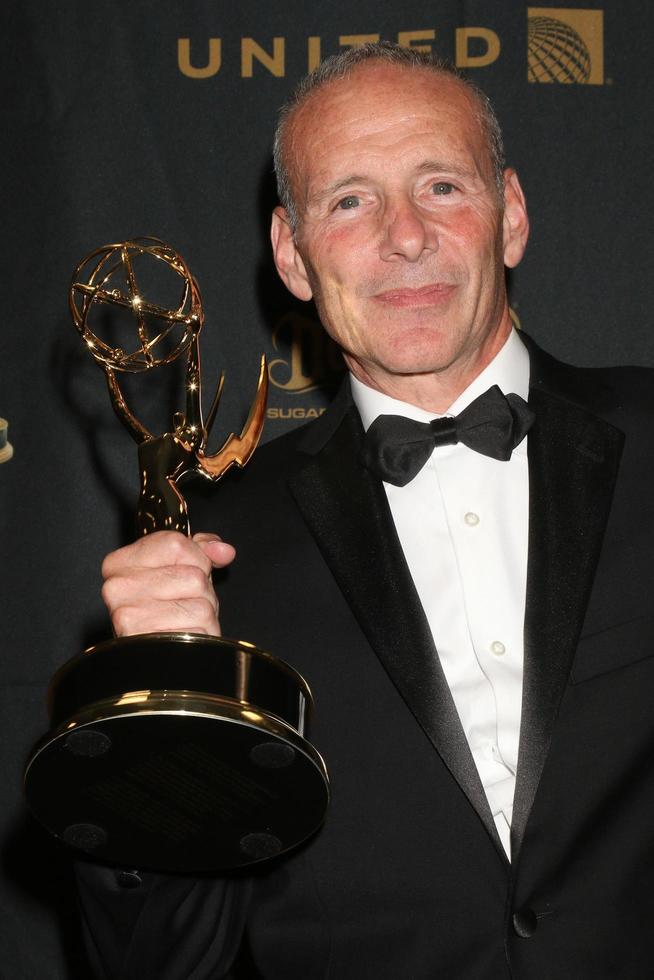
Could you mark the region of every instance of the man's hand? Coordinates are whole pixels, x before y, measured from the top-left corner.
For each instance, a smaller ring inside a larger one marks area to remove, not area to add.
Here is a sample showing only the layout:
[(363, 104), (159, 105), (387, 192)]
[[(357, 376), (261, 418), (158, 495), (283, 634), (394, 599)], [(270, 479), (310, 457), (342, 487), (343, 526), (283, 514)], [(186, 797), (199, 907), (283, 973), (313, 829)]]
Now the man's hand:
[(189, 538), (179, 532), (161, 531), (141, 538), (132, 544), (111, 553), (103, 560), (102, 571), (104, 582), (101, 595), (109, 611), (116, 637), (151, 632), (183, 631), (219, 636), (218, 602), (211, 580), (211, 569), (227, 566), (235, 556), (235, 549), (212, 534), (198, 533)]

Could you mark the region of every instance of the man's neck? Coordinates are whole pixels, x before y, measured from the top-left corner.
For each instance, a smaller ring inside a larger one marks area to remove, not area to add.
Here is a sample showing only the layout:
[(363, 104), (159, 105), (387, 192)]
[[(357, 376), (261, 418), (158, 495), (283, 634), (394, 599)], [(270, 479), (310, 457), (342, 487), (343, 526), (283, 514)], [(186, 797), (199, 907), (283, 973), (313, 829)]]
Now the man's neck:
[(352, 375), (363, 384), (396, 400), (438, 414), (444, 413), (484, 370), (502, 349), (511, 333), (512, 325), (507, 314), (506, 320), (481, 348), (476, 349), (467, 357), (460, 357), (456, 364), (448, 365), (441, 370), (422, 374), (396, 375), (377, 371), (374, 367), (368, 368), (345, 355), (345, 361)]
[(495, 384), (506, 394), (513, 392), (527, 400), (529, 393), (529, 356), (526, 348), (515, 331), (511, 332), (502, 348), (480, 374), (441, 411), (426, 409), (409, 402), (389, 396), (351, 376), (352, 393), (365, 429), (381, 414), (400, 415), (420, 421), (426, 421), (444, 414), (458, 414), (476, 398)]

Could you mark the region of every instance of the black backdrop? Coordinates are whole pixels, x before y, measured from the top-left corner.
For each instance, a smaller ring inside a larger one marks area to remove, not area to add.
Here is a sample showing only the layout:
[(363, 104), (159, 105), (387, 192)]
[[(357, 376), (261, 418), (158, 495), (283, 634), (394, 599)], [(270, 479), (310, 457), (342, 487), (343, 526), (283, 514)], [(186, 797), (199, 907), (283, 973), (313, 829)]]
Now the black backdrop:
[(110, 409), (101, 374), (82, 348), (67, 314), (67, 287), (72, 269), (82, 256), (102, 243), (155, 233), (183, 253), (200, 282), (207, 313), (202, 349), (208, 390), (223, 366), (228, 378), (218, 425), (224, 431), (241, 425), (254, 389), (259, 353), (265, 350), (272, 363), (267, 439), (318, 413), (337, 374), (337, 362), (317, 331), (313, 309), (296, 305), (276, 282), (267, 248), (267, 217), (274, 200), (269, 150), (275, 110), (311, 60), (334, 52), (360, 34), (424, 45), (459, 62), (493, 97), (506, 133), (509, 160), (520, 170), (534, 226), (526, 259), (511, 277), (512, 306), (522, 326), (555, 354), (581, 364), (654, 363), (654, 339), (648, 324), (653, 255), (649, 227), (654, 203), (651, 56), (654, 9), (635, 0), (612, 0), (599, 8), (531, 8), (514, 0), (424, 3), (409, 0), (309, 3), (300, 1), (221, 3), (216, 0), (86, 0), (5, 0), (2, 6), (3, 222), (1, 250), (0, 415), (7, 419), (15, 456), (0, 466), (1, 642), (0, 713), (1, 811), (0, 978), (85, 977), (76, 957), (76, 928), (67, 861), (26, 820), (21, 801), (21, 771), (29, 746), (45, 727), (44, 690), (53, 668), (107, 630), (98, 593), (100, 557), (129, 536), (137, 479), (134, 447)]

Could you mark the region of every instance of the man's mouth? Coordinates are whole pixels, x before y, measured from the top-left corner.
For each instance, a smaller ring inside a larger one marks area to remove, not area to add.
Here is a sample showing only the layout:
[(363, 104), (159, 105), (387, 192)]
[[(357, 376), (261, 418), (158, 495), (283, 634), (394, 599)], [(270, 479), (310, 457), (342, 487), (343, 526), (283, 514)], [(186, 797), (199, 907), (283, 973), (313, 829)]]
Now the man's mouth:
[(375, 294), (374, 299), (385, 305), (399, 308), (424, 307), (439, 305), (447, 301), (455, 289), (455, 285), (451, 283), (434, 283), (417, 288), (406, 287), (390, 289)]

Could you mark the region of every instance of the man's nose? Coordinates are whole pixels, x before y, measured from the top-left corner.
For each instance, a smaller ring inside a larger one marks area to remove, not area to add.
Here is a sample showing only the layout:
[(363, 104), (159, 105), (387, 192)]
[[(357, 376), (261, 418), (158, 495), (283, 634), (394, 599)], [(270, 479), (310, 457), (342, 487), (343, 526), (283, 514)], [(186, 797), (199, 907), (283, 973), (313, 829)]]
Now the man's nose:
[(385, 213), (380, 252), (381, 258), (387, 261), (402, 259), (413, 262), (419, 260), (425, 250), (434, 251), (438, 250), (438, 234), (434, 222), (411, 201), (400, 201), (388, 206)]

